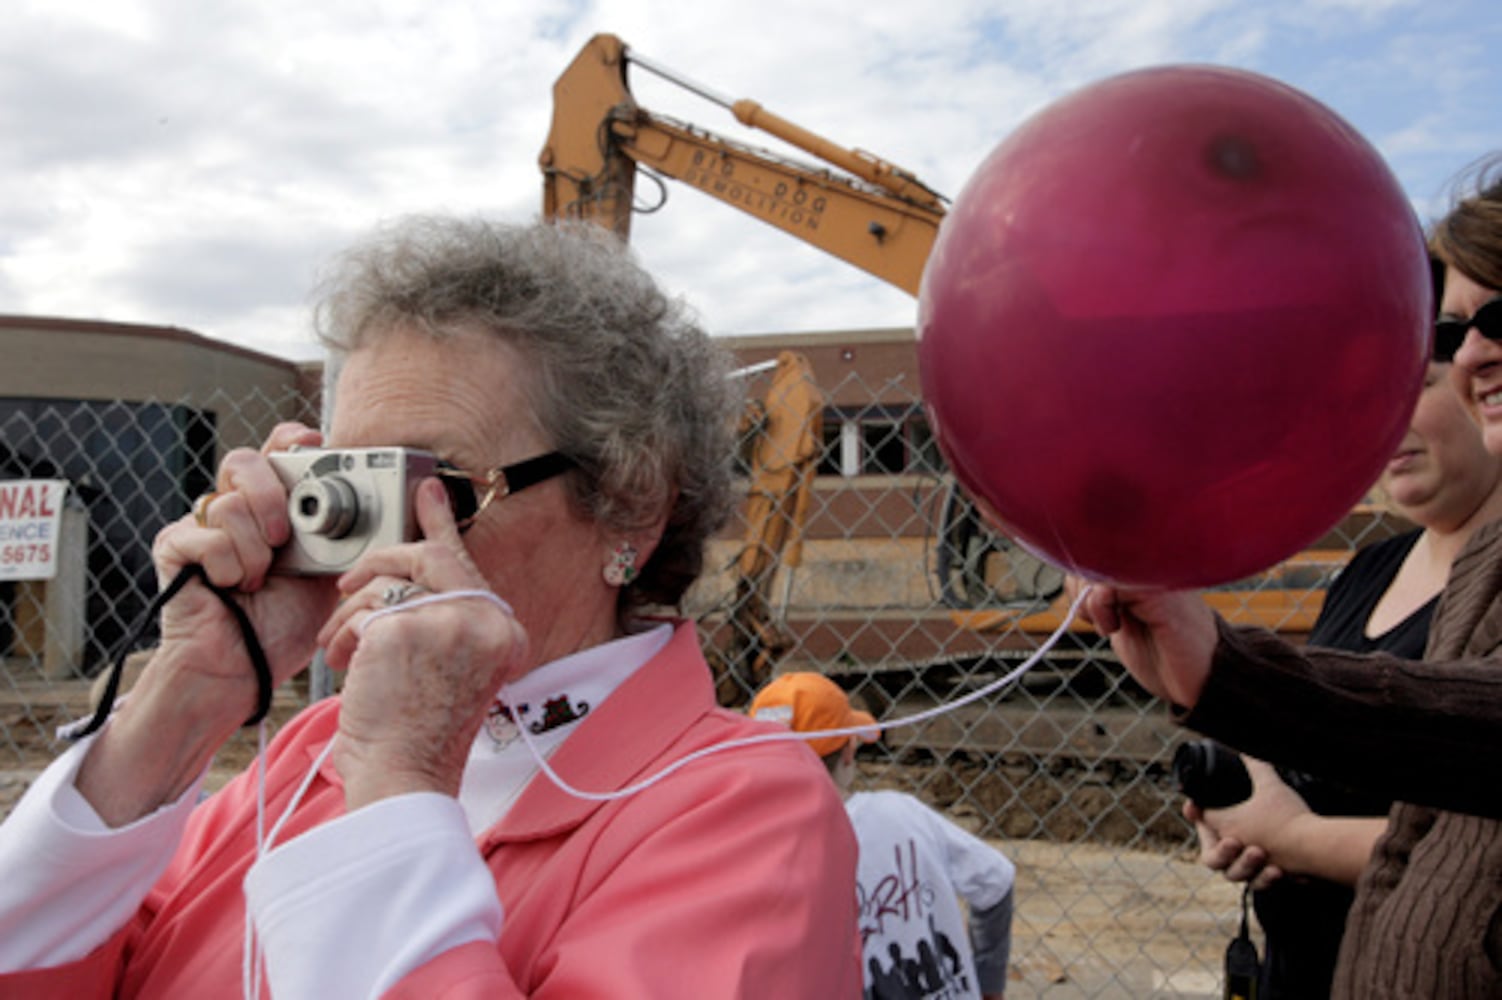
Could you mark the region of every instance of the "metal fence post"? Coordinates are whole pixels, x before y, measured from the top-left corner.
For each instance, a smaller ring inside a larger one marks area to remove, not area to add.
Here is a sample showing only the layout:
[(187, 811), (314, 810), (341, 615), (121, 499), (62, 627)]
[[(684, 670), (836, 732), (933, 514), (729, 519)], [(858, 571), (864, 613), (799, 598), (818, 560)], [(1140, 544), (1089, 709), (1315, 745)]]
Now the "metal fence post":
[(56, 576), (46, 583), (45, 614), (44, 676), (50, 680), (65, 680), (81, 676), (84, 643), (87, 571), (88, 516), (86, 509), (70, 494), (60, 516)]

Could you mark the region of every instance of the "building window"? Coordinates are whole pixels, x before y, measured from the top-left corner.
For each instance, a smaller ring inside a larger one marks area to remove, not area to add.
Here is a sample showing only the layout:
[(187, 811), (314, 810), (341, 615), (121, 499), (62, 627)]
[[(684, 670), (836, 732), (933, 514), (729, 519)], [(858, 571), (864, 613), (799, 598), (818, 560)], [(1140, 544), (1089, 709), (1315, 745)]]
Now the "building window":
[(844, 450), (842, 442), (843, 423), (834, 408), (828, 408), (822, 424), (822, 436), (821, 449), (817, 466), (817, 475), (845, 475), (843, 462)]
[(861, 454), (861, 471), (868, 474), (882, 474), (897, 475), (906, 471), (907, 453), (902, 424), (898, 421), (878, 418), (860, 422)]
[(904, 425), (909, 465), (907, 470), (912, 473), (931, 475), (940, 475), (946, 468), (938, 443), (925, 414), (919, 409)]
[(831, 407), (825, 410), (822, 452), (818, 470), (820, 474), (846, 476), (871, 475), (936, 474), (944, 468), (938, 447), (921, 406), (890, 406), (872, 405), (864, 407)]

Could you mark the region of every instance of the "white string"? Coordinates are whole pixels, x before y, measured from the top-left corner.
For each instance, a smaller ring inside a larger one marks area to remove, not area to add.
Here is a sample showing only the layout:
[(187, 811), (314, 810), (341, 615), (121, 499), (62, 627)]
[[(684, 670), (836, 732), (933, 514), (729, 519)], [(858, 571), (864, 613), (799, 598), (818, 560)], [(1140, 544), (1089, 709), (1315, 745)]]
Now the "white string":
[(491, 591), (483, 589), (461, 589), (450, 591), (429, 593), (370, 611), (357, 628), (357, 635), (362, 635), (372, 622), (388, 615), (406, 612), (428, 605), (454, 600), (469, 598), (478, 598), (486, 600), (495, 605), (508, 615), (514, 617), (514, 610), (506, 601)]
[[(256, 843), (256, 857), (259, 861), (269, 853), (282, 829), (293, 814), (334, 747), (335, 737), (322, 749), (294, 792), (289, 803), (269, 832), (263, 835), (265, 807), (266, 773), (265, 754), (265, 720), (259, 725), (258, 740)], [(247, 903), (245, 921), (242, 984), (245, 1000), (259, 1000), (262, 988), (263, 964), (261, 952), (250, 916)]]
[[(599, 802), (621, 799), (647, 789), (691, 762), (725, 750), (768, 743), (795, 740), (805, 741), (829, 737), (868, 735), (873, 727), (864, 726), (814, 731), (793, 731), (770, 733), (724, 741), (693, 752), (677, 760), (640, 782), (609, 792), (594, 792), (575, 788), (559, 775), (539, 751), (526, 725), (518, 724), (517, 729), (538, 767), (559, 789), (576, 798)], [(1059, 625), (1038, 650), (1012, 671), (957, 700), (908, 716), (878, 723), (880, 729), (897, 728), (914, 725), (956, 710), (987, 696), (1014, 682), (1031, 669), (1054, 647), (1073, 621), (1091, 587), (1085, 586), (1075, 598)]]
[[(260, 968), (259, 954), (247, 899), (242, 949), (242, 993), (247, 1000), (256, 1000), (260, 990)], [(257, 726), (257, 779), (255, 827), (257, 860), (264, 855), (264, 835), (266, 779), (265, 767), (266, 723), (264, 717)]]

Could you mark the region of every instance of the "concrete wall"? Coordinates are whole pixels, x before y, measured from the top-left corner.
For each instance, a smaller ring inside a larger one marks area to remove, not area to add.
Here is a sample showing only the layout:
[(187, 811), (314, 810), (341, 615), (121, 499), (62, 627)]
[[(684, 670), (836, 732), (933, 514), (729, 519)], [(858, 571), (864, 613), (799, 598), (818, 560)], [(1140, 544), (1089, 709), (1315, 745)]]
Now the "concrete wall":
[(281, 420), (306, 416), (294, 401), (318, 386), (317, 368), (238, 347), (179, 328), (56, 318), (0, 315), (0, 398), (184, 402), (215, 412), (244, 403), (244, 419), (220, 420), (226, 447), (252, 443), (246, 437)]

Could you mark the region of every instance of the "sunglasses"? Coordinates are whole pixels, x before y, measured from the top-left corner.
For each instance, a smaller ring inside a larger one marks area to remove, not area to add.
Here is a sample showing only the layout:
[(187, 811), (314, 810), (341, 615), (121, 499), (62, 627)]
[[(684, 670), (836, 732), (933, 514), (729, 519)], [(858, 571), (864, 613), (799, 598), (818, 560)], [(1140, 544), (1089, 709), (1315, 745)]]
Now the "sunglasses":
[(575, 462), (560, 452), (554, 451), (509, 465), (496, 467), (479, 476), (446, 462), (440, 462), (434, 472), (445, 486), (457, 525), (461, 532), (467, 530), (494, 500), (503, 499), (519, 491), (557, 476), (576, 467)]
[(1474, 328), (1487, 339), (1496, 342), (1502, 342), (1502, 294), (1487, 301), (1469, 318), (1440, 317), (1435, 326), (1432, 361), (1437, 362), (1451, 362), (1462, 345), (1470, 329)]

